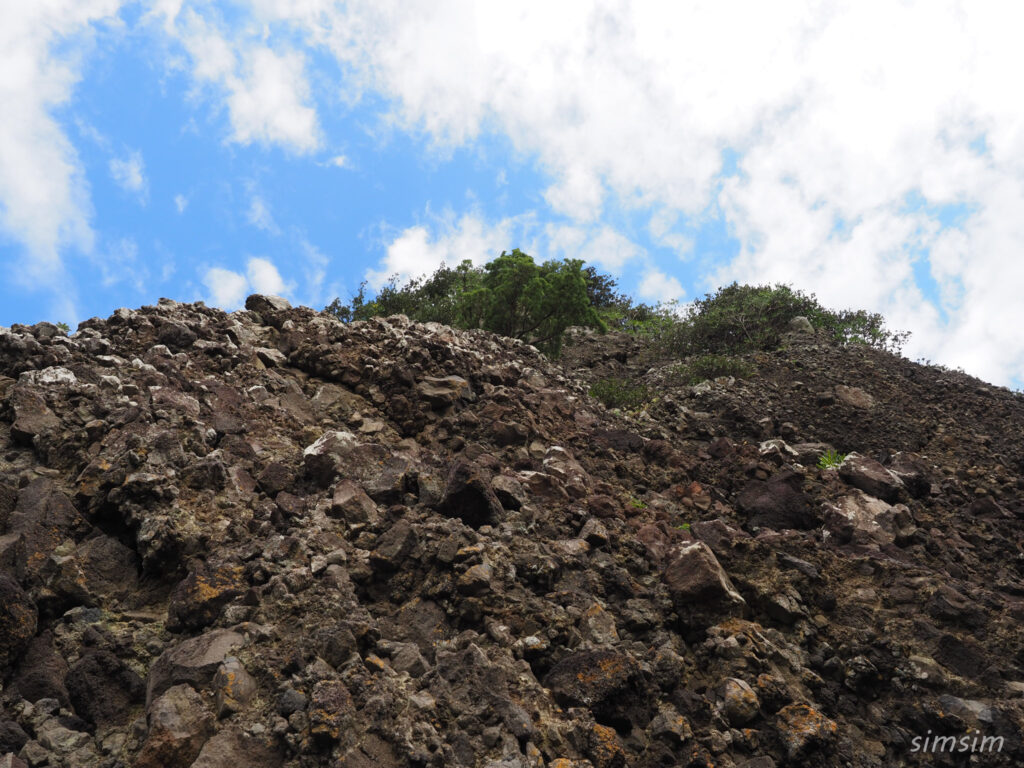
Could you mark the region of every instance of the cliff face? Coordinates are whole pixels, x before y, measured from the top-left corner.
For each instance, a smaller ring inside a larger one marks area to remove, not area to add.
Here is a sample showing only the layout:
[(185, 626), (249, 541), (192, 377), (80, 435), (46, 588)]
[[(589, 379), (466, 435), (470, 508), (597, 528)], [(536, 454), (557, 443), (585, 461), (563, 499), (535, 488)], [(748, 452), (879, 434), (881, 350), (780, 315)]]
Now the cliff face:
[[(271, 297), (253, 296), (237, 314), (168, 302), (87, 322), (69, 339), (47, 324), (0, 331), (0, 756), (0, 766), (483, 766), (502, 767), (941, 765), (1021, 765), (1024, 760), (1024, 500), (1024, 401), (968, 377), (861, 348), (833, 348), (801, 335), (776, 352), (748, 357), (752, 377), (683, 386), (633, 338), (577, 334), (558, 364), (515, 341), (394, 318), (349, 325)], [(589, 382), (611, 374), (645, 382), (655, 397), (641, 414), (612, 413), (586, 395)], [(816, 464), (829, 447), (851, 455), (835, 470)]]

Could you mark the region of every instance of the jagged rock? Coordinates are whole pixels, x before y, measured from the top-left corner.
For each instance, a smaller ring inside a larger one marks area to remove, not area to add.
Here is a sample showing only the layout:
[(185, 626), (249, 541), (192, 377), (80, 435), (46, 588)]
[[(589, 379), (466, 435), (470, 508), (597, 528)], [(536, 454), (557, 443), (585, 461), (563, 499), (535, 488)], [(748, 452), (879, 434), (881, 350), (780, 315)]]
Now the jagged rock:
[(45, 400), (40, 394), (22, 386), (17, 386), (11, 398), (11, 403), (15, 417), (11, 427), (11, 438), (17, 442), (31, 446), (34, 438), (39, 435), (50, 434), (60, 428), (61, 422), (48, 407)]
[(95, 606), (102, 604), (110, 605), (127, 599), (138, 590), (138, 577), (139, 561), (135, 553), (113, 537), (100, 535), (89, 539), (76, 546), (58, 547), (41, 569), (41, 575), (45, 578), (49, 588), (72, 604)]
[(903, 485), (899, 478), (875, 460), (851, 452), (843, 461), (839, 467), (839, 475), (846, 482), (875, 497), (891, 503), (899, 500)]
[(835, 740), (838, 730), (836, 722), (828, 718), (808, 704), (792, 704), (785, 707), (777, 713), (776, 730), (785, 748), (787, 759), (792, 760), (804, 757), (813, 751), (827, 747)]
[(315, 736), (334, 741), (338, 741), (353, 712), (354, 706), (351, 694), (342, 682), (328, 680), (317, 683), (312, 690), (308, 712), (311, 733)]
[(210, 630), (203, 635), (180, 642), (164, 651), (151, 668), (147, 685), (146, 698), (147, 704), (170, 687), (182, 683), (201, 687), (209, 683), (221, 663), (235, 649), (244, 645), (245, 638), (236, 632), (225, 629)]
[(134, 768), (188, 768), (193, 765), (201, 750), (214, 731), (214, 718), (201, 697), (189, 684), (171, 686), (147, 707), (149, 730), (146, 740), (134, 764)]
[(662, 576), (677, 610), (687, 621), (700, 623), (706, 617), (726, 615), (737, 615), (742, 612), (745, 601), (736, 589), (709, 547), (702, 542), (691, 542), (681, 546), (676, 556), (664, 569)]
[(376, 524), (379, 517), (376, 503), (356, 484), (350, 481), (342, 480), (336, 485), (333, 495), (330, 513), (335, 516), (343, 519), (351, 525), (367, 524), (372, 525)]
[(303, 451), (303, 459), (307, 474), (311, 479), (322, 487), (328, 486), (337, 477), (359, 481), (364, 480), (377, 470), (378, 463), (389, 458), (389, 453), (382, 445), (360, 443), (351, 432), (344, 431), (331, 431), (326, 433)]
[(16, 581), (6, 574), (0, 572), (0, 667), (5, 669), (15, 662), (28, 645), (36, 631), (38, 618), (37, 608)]
[(931, 491), (930, 472), (927, 464), (919, 455), (905, 452), (898, 452), (889, 457), (885, 465), (886, 470), (899, 480), (913, 498), (920, 499), (929, 496)]
[(46, 630), (32, 640), (21, 661), (19, 668), (12, 681), (19, 695), (27, 701), (34, 702), (47, 698), (56, 700), (61, 706), (68, 707), (70, 703), (68, 691), (64, 683), (68, 670), (67, 663), (55, 651), (52, 631)]
[(468, 382), (463, 377), (451, 375), (443, 378), (431, 377), (426, 377), (419, 382), (416, 387), (418, 393), (429, 402), (433, 409), (443, 409), (462, 399), (472, 399), (474, 395)]
[(748, 516), (748, 524), (753, 527), (807, 529), (820, 525), (820, 517), (812, 507), (806, 495), (802, 491), (803, 477), (797, 473), (790, 470), (782, 470), (767, 481), (754, 480), (747, 485), (737, 498), (736, 503), (740, 510)]
[(635, 722), (641, 718), (645, 708), (645, 687), (639, 665), (632, 657), (617, 651), (604, 649), (572, 653), (553, 666), (543, 680), (544, 686), (550, 689), (555, 700), (564, 707), (582, 706), (591, 710), (599, 721), (612, 723)]
[(836, 505), (831, 505), (825, 519), (825, 530), (836, 536), (841, 543), (872, 543), (883, 546), (894, 543), (897, 539), (906, 540), (911, 536), (915, 528), (909, 512), (905, 506), (901, 505), (892, 506), (878, 498), (872, 498), (858, 489), (841, 498)]
[(474, 528), (493, 523), (501, 518), (503, 509), (490, 484), (489, 480), (480, 468), (464, 460), (455, 462), (449, 473), (444, 496), (438, 506), (438, 510), (444, 514), (461, 519), (466, 524)]
[(169, 597), (167, 627), (172, 632), (200, 629), (213, 623), (220, 615), (225, 605), (243, 593), (245, 587), (242, 566), (230, 564), (199, 564), (189, 575), (176, 586)]
[(16, 508), (9, 518), (9, 533), (22, 534), (25, 554), (24, 571), (28, 574), (36, 574), (42, 569), (50, 555), (68, 538), (76, 538), (87, 529), (87, 524), (72, 503), (50, 478), (40, 478), (33, 481), (19, 492)]
[(279, 296), (269, 295), (254, 294), (247, 297), (245, 303), (245, 309), (262, 314), (271, 314), (285, 311), (291, 308), (291, 304), (285, 299)]

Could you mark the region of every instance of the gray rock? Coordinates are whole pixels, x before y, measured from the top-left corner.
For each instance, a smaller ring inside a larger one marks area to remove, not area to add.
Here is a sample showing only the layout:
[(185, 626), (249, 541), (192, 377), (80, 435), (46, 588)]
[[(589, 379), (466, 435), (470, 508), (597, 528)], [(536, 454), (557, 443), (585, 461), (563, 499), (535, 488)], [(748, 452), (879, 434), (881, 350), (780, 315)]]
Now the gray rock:
[(838, 471), (841, 478), (849, 484), (875, 497), (891, 503), (897, 502), (904, 488), (903, 484), (899, 478), (875, 460), (856, 453), (849, 453), (840, 465)]

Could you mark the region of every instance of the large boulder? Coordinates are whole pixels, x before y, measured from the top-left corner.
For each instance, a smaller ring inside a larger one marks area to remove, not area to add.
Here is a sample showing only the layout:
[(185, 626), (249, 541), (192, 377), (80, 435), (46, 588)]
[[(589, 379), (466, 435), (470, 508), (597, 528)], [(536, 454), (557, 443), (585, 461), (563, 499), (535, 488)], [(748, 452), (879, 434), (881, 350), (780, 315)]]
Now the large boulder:
[(438, 511), (449, 516), (458, 518), (471, 527), (475, 528), (494, 523), (502, 517), (503, 509), (484, 471), (472, 463), (464, 460), (457, 460), (449, 473), (444, 495), (438, 507)]
[(644, 680), (638, 662), (628, 654), (609, 649), (575, 652), (555, 664), (543, 679), (544, 686), (550, 689), (553, 697), (562, 707), (587, 707), (597, 720), (614, 725), (622, 725), (643, 720), (640, 710), (647, 712), (644, 704), (647, 699)]
[(237, 632), (225, 629), (217, 629), (181, 642), (164, 651), (150, 669), (146, 698), (148, 704), (167, 689), (179, 683), (187, 683), (202, 688), (210, 682), (223, 661), (245, 642), (245, 638)]

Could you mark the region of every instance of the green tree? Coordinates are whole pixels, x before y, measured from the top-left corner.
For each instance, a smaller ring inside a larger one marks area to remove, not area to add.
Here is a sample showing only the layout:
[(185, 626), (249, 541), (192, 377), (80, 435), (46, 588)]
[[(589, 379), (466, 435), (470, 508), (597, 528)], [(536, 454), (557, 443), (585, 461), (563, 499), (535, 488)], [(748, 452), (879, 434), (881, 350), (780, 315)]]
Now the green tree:
[(481, 328), (526, 341), (551, 354), (560, 352), (564, 330), (571, 325), (587, 325), (604, 331), (607, 327), (592, 305), (588, 292), (587, 274), (580, 260), (549, 261), (539, 265), (527, 254), (515, 248), (482, 267), (475, 267), (468, 259), (453, 269), (443, 265), (428, 278), (413, 278), (400, 287), (396, 276), (383, 286), (372, 301), (366, 298), (365, 281), (348, 305), (336, 298), (325, 310), (345, 322), (403, 313), (419, 323), (433, 321), (463, 328)]

